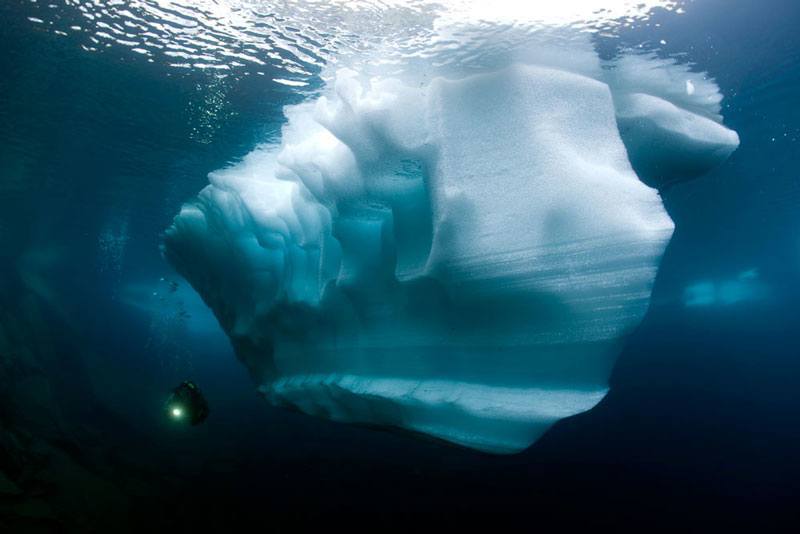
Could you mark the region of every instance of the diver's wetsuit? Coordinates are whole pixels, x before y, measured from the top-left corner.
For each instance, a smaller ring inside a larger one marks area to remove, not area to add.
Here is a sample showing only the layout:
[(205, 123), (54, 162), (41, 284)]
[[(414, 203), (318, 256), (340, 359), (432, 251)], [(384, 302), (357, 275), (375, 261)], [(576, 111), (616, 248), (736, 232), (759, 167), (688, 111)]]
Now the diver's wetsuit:
[(177, 387), (173, 391), (167, 403), (167, 409), (170, 411), (178, 409), (185, 413), (192, 426), (202, 423), (208, 417), (209, 411), (208, 403), (200, 391), (196, 384), (190, 381), (184, 381)]

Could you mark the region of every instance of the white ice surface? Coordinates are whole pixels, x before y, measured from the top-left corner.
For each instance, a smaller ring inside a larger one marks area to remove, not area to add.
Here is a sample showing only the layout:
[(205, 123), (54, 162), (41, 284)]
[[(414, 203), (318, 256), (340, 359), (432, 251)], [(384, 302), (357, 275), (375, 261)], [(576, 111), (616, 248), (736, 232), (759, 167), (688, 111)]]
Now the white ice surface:
[(165, 238), (165, 255), (209, 304), (268, 401), (334, 420), (395, 426), (489, 452), (508, 453), (525, 449), (558, 419), (590, 409), (604, 396), (610, 371), (626, 337), (646, 313), (657, 265), (674, 227), (653, 186), (704, 172), (725, 159), (738, 143), (737, 135), (719, 124), (719, 92), (714, 83), (675, 64), (642, 57), (624, 57), (608, 67), (583, 47), (575, 56), (530, 54), (509, 65), (479, 73), (369, 78), (342, 68), (318, 99), (285, 108), (287, 121), (279, 144), (259, 147), (234, 166), (210, 174), (210, 185), (180, 211)]

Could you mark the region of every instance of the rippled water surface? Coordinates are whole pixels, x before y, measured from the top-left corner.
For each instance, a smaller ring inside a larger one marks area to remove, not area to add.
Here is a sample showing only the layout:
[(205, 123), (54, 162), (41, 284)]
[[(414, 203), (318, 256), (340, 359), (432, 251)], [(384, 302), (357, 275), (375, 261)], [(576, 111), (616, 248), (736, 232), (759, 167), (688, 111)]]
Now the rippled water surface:
[(438, 63), (473, 61), (499, 47), (505, 52), (522, 46), (537, 33), (549, 28), (564, 27), (613, 37), (616, 30), (621, 28), (650, 27), (649, 18), (654, 8), (682, 13), (683, 9), (673, 0), (621, 1), (576, 0), (550, 5), (532, 3), (526, 6), (506, 0), (491, 3), (462, 1), (438, 2), (421, 1), (401, 2), (294, 1), (285, 2), (209, 0), (197, 1), (158, 0), (109, 2), (75, 1), (56, 3), (34, 1), (26, 6), (27, 20), (54, 34), (71, 40), (82, 49), (91, 52), (110, 51), (121, 54), (126, 50), (171, 69), (208, 70), (237, 75), (269, 75), (274, 82), (293, 87), (303, 87), (329, 63), (360, 62), (367, 52), (371, 60), (390, 64), (421, 57)]

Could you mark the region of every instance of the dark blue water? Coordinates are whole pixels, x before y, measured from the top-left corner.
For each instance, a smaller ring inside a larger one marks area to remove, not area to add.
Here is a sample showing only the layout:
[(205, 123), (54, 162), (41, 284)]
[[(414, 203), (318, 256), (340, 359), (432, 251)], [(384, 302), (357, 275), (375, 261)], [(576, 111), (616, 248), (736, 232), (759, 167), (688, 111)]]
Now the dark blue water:
[[(526, 529), (569, 524), (688, 529), (780, 525), (800, 517), (800, 226), (800, 3), (788, 0), (698, 0), (684, 4), (684, 13), (654, 10), (649, 26), (618, 29), (617, 37), (599, 45), (608, 51), (663, 39), (660, 54), (678, 56), (713, 74), (724, 95), (725, 124), (739, 132), (742, 145), (726, 163), (705, 177), (661, 192), (676, 230), (659, 270), (650, 311), (617, 362), (608, 397), (592, 411), (560, 422), (527, 452), (507, 457), (495, 457), (396, 434), (331, 423), (271, 408), (262, 402), (208, 310), (160, 256), (160, 236), (180, 207), (207, 183), (206, 176), (280, 132), (283, 105), (300, 101), (319, 84), (315, 61), (304, 63), (303, 90), (272, 81), (288, 77), (285, 63), (264, 61), (259, 75), (247, 60), (221, 78), (214, 69), (171, 68), (164, 59), (117, 46), (86, 50), (86, 34), (54, 31), (85, 19), (69, 1), (51, 8), (35, 3), (11, 0), (0, 6), (0, 375), (0, 470), (17, 488), (0, 492), (0, 527), (46, 531), (202, 525), (236, 529), (255, 519), (260, 527), (293, 530), (308, 525), (463, 525), (479, 520), (514, 522)], [(186, 377), (201, 383), (212, 408), (206, 425), (179, 429), (163, 419), (161, 408), (168, 391)], [(707, 287), (725, 288), (708, 297)]]

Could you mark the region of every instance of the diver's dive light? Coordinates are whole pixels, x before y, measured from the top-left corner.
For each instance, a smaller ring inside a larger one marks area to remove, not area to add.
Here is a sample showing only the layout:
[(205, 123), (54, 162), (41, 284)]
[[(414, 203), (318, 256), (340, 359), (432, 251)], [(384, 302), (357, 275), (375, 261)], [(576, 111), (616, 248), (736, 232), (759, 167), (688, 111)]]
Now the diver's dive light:
[(177, 387), (173, 391), (166, 403), (166, 409), (168, 414), (171, 419), (181, 421), (187, 421), (193, 426), (201, 423), (208, 417), (209, 411), (207, 402), (197, 386), (197, 385), (190, 381), (184, 381)]

